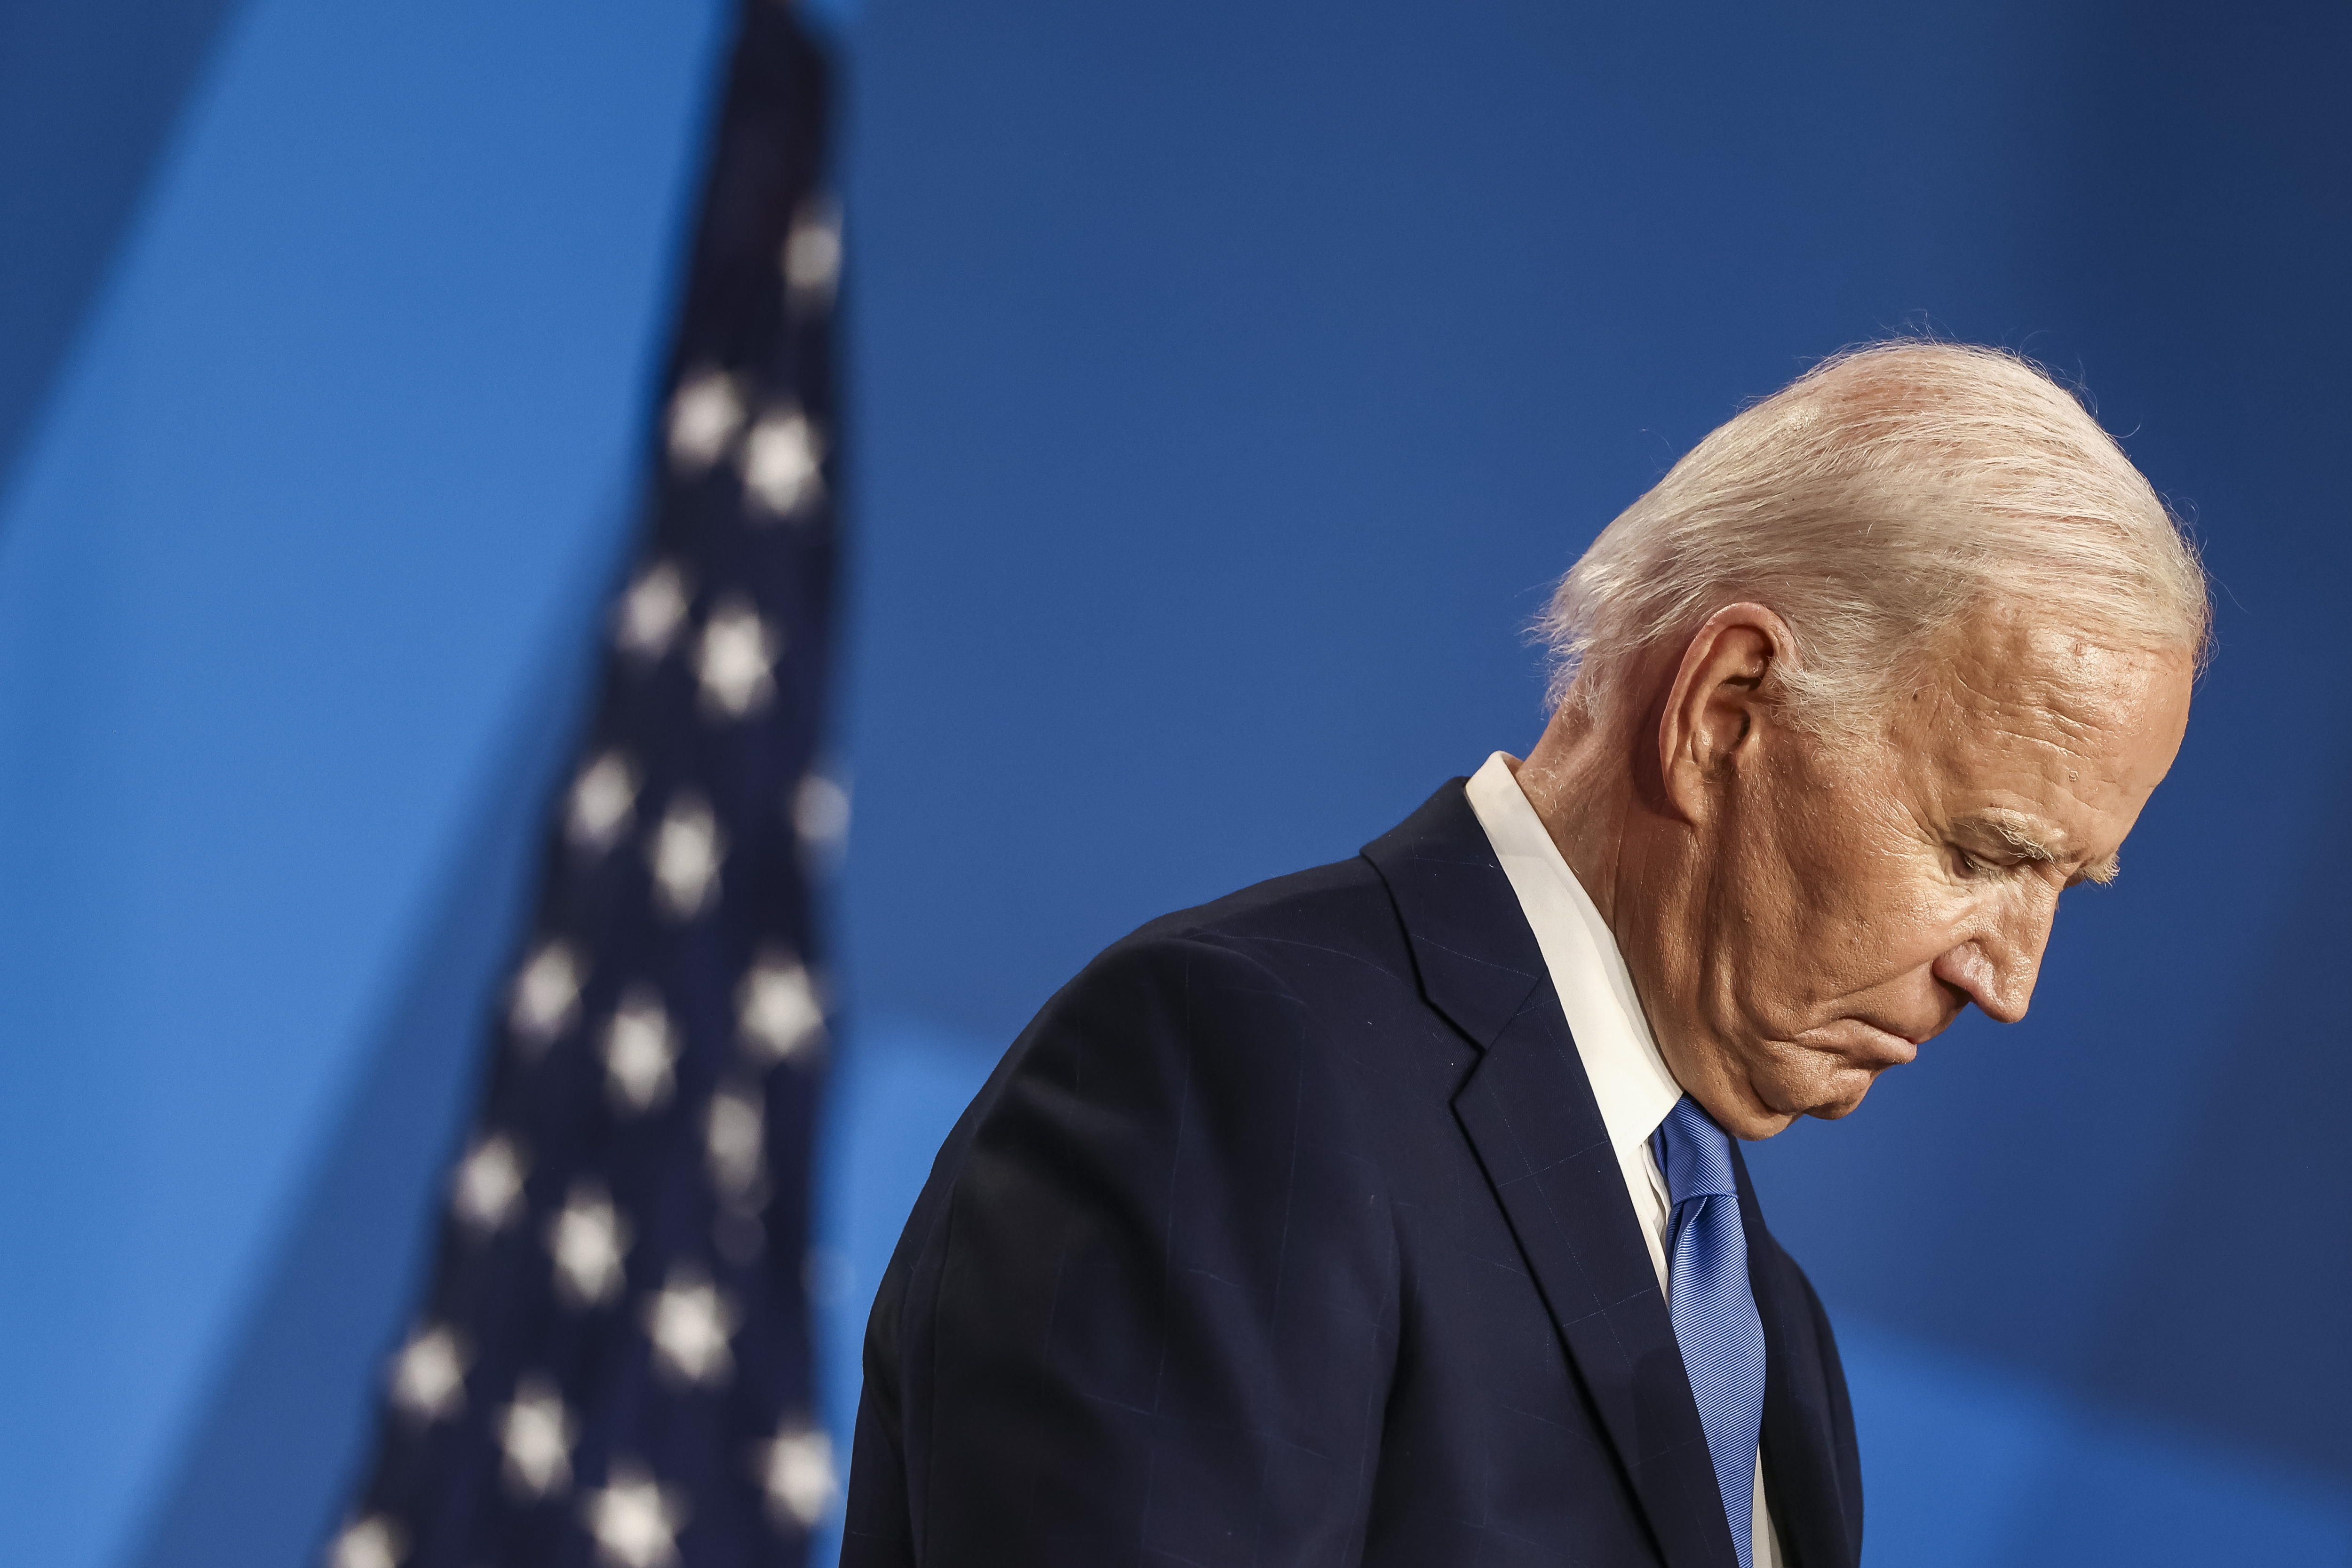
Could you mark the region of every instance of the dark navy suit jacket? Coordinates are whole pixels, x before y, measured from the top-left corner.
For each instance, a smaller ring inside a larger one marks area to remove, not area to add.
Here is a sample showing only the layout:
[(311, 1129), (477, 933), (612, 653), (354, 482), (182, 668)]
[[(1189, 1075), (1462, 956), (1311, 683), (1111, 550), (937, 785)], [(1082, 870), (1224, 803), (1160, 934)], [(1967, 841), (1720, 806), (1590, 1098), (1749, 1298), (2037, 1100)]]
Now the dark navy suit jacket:
[[(1457, 779), (1356, 860), (1279, 879), (1149, 925), (1105, 952), (1042, 1010), (965, 1114), (940, 1154), (880, 1289), (868, 1331), (846, 1523), (844, 1568), (1110, 1568), (1114, 1565), (1730, 1568), (1737, 1563), (1696, 1407), (1637, 1220), (1535, 938)], [(1862, 1501), (1851, 1407), (1827, 1319), (1801, 1270), (1768, 1235), (1742, 1165), (1741, 1202), (1769, 1363), (1760, 1448), (1772, 1516), (1798, 1568), (1851, 1568), (1858, 1562)]]

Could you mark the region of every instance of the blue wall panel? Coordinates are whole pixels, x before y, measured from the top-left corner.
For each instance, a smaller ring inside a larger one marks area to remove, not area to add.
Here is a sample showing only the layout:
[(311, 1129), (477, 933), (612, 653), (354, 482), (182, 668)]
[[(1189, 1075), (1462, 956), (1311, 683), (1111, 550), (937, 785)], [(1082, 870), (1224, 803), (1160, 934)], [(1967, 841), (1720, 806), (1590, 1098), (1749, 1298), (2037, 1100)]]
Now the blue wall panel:
[(5, 483), (22, 438), (100, 284), (125, 227), (138, 211), (158, 156), (168, 144), (186, 94), (201, 74), (222, 25), (237, 10), (228, 0), (0, 0), (0, 483)]

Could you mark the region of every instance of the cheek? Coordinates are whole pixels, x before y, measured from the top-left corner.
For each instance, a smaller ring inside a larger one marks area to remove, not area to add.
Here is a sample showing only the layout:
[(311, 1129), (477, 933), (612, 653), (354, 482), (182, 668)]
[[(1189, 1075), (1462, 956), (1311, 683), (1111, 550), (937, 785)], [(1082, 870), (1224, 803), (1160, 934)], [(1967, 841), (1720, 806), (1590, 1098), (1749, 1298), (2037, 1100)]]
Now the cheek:
[(1758, 867), (1767, 903), (1780, 911), (1780, 922), (1794, 941), (1844, 943), (1857, 931), (1884, 924), (1883, 868), (1886, 856), (1851, 813), (1826, 810), (1797, 815), (1769, 845), (1769, 865)]
[(1736, 1034), (1777, 1037), (1806, 1027), (1823, 998), (1843, 992), (1870, 915), (1855, 903), (1850, 877), (1840, 874), (1835, 856), (1804, 837), (1758, 831), (1741, 834), (1718, 856), (1710, 889), (1705, 962), (1717, 1022)]
[(1832, 995), (1848, 996), (1925, 969), (1949, 946), (1953, 926), (1948, 893), (1925, 879), (1891, 866), (1882, 876), (1850, 885), (1835, 927), (1819, 932), (1816, 946)]
[(1740, 903), (1748, 917), (1738, 925), (1752, 1005), (1777, 1013), (1801, 1014), (1930, 964), (1945, 947), (1951, 926), (1948, 893), (1939, 869), (1914, 841), (1853, 812), (1799, 815), (1780, 835), (1751, 834), (1738, 859)]

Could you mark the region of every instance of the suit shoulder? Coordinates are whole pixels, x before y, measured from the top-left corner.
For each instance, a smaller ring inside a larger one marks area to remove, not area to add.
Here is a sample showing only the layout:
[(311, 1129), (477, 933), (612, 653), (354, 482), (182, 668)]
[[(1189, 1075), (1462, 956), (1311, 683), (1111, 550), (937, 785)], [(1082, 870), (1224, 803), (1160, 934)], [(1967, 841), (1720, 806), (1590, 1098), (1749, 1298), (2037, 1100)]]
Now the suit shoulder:
[(1190, 1073), (1241, 1081), (1307, 1071), (1319, 1078), (1335, 1065), (1328, 1046), (1343, 1039), (1350, 1059), (1363, 1050), (1361, 1032), (1374, 1016), (1393, 1020), (1418, 1009), (1410, 956), (1379, 873), (1360, 860), (1285, 875), (1150, 922), (1103, 950), (1042, 1009), (999, 1070), (1007, 1078), (1089, 1082), (1089, 1093), (1139, 1074), (1150, 1080), (1172, 1073), (1162, 1092)]
[(1369, 862), (1359, 857), (1263, 881), (1205, 904), (1165, 915), (1148, 923), (1107, 950), (1098, 963), (1142, 953), (1212, 948), (1263, 970), (1267, 977), (1306, 998), (1333, 979), (1364, 980), (1368, 971), (1397, 978), (1408, 977), (1412, 970), (1404, 935), (1384, 882)]

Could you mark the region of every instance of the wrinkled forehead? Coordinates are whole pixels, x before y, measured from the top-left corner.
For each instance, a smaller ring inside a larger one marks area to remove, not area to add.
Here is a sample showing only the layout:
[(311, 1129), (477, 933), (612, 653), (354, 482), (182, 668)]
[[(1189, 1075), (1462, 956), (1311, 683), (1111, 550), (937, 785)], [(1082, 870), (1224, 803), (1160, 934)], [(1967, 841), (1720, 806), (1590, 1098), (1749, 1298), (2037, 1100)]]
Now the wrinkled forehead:
[(1996, 607), (1962, 620), (1939, 639), (1921, 672), (1916, 698), (1895, 718), (1896, 740), (1925, 759), (1932, 758), (1952, 786), (1979, 791), (2032, 790), (2100, 810), (2124, 807), (2135, 812), (2171, 764), (2186, 721), (2191, 671), (2187, 651), (2149, 649), (2025, 610)]

